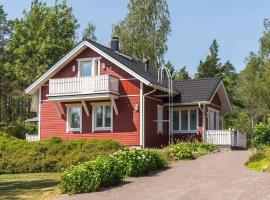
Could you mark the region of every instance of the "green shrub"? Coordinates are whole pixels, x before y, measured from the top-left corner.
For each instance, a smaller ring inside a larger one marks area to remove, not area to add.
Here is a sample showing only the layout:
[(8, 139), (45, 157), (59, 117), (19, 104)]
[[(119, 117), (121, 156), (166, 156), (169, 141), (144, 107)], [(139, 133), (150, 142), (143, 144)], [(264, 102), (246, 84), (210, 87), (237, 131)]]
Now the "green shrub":
[(111, 156), (106, 156), (104, 157), (99, 157), (96, 159), (74, 167), (72, 167), (66, 170), (61, 178), (60, 187), (63, 192), (71, 194), (86, 192), (90, 192), (95, 191), (102, 187), (113, 186), (118, 184), (122, 182), (125, 176), (124, 171), (123, 165), (120, 164), (117, 159)]
[(2, 131), (6, 133), (11, 136), (13, 136), (20, 139), (25, 139), (25, 137), (26, 133), (31, 134), (29, 135), (36, 134), (37, 134), (37, 125), (35, 124), (25, 123), (18, 121), (6, 125), (4, 125), (0, 127), (0, 131)]
[(148, 172), (164, 168), (167, 164), (166, 160), (164, 158), (157, 150), (139, 149), (124, 149), (126, 150), (121, 150), (115, 153), (114, 156), (119, 162), (121, 164), (124, 166), (126, 176), (140, 176), (148, 173)]
[(259, 146), (264, 145), (270, 145), (270, 124), (265, 124), (261, 123), (257, 125), (256, 125), (251, 141), (251, 145), (256, 148), (259, 148)]
[(9, 173), (20, 173), (43, 172), (51, 172), (60, 171), (72, 165), (77, 165), (95, 158), (99, 156), (104, 156), (113, 153), (118, 150), (123, 149), (122, 145), (112, 140), (99, 140), (89, 139), (69, 141), (65, 141), (59, 138), (53, 138), (36, 142), (28, 142), (24, 140), (17, 139), (13, 137), (0, 134), (0, 174)]
[(248, 168), (253, 169), (258, 171), (269, 172), (270, 172), (270, 146), (261, 146), (260, 149), (259, 149), (250, 156), (246, 164)]
[(171, 146), (167, 147), (167, 150), (172, 158), (176, 160), (185, 159), (194, 159), (198, 157), (207, 153), (213, 152), (217, 150), (217, 146), (212, 144), (200, 142), (193, 142), (195, 143), (189, 142), (178, 142), (180, 143), (169, 145)]
[(101, 181), (100, 176), (98, 172), (90, 168), (91, 166), (83, 164), (79, 164), (81, 165), (71, 167), (65, 171), (61, 178), (60, 186), (61, 190), (65, 193), (71, 194), (95, 191), (99, 189)]

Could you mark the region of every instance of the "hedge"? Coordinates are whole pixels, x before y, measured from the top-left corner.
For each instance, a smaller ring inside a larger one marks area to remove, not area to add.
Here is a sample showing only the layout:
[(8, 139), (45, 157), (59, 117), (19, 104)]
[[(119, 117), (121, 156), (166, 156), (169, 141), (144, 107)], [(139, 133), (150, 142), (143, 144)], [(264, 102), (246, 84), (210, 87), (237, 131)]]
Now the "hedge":
[(143, 149), (128, 149), (124, 150), (121, 150), (115, 153), (114, 155), (117, 160), (125, 166), (125, 174), (128, 176), (140, 176), (146, 174), (151, 171), (157, 170), (163, 168), (167, 165), (167, 161), (164, 158), (157, 150)]
[(143, 175), (151, 171), (160, 169), (165, 167), (167, 163), (158, 151), (152, 150), (125, 149), (117, 152), (110, 156), (104, 157), (98, 157), (96, 160), (90, 161), (80, 165), (71, 167), (65, 171), (61, 179), (60, 186), (61, 190), (66, 193), (71, 194), (86, 192), (90, 192), (98, 190), (103, 187), (106, 187), (116, 185), (122, 182), (125, 176), (138, 176)]
[(79, 166), (74, 166), (66, 170), (61, 178), (60, 187), (63, 192), (70, 194), (95, 191), (102, 187), (104, 187), (116, 185), (122, 182), (125, 176), (123, 166), (116, 159), (111, 156), (107, 156), (103, 157), (99, 157), (95, 160), (86, 162), (86, 163), (78, 165)]
[(206, 143), (200, 142), (178, 142), (180, 143), (170, 145), (167, 149), (168, 152), (170, 157), (171, 157), (175, 160), (186, 159), (194, 159), (198, 157), (207, 153), (215, 152), (217, 150), (217, 146), (213, 144)]
[(81, 140), (65, 141), (59, 138), (53, 138), (36, 142), (29, 142), (11, 137), (4, 136), (3, 134), (0, 134), (0, 174), (11, 173), (21, 173), (44, 172), (53, 172), (60, 171), (72, 165), (77, 165), (79, 164), (95, 158), (101, 155), (107, 155), (113, 153), (118, 150), (123, 149), (122, 145), (112, 140), (103, 140), (85, 139)]

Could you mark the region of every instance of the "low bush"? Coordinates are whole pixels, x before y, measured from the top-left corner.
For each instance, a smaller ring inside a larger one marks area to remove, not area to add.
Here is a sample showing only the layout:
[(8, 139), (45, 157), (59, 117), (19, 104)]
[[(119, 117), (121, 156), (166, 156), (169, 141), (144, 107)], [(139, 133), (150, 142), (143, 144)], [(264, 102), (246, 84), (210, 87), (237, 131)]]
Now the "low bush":
[(269, 172), (270, 172), (270, 146), (260, 146), (260, 148), (255, 151), (249, 158), (246, 164), (248, 168), (253, 169), (258, 171)]
[(251, 141), (251, 145), (256, 148), (258, 148), (262, 145), (270, 145), (270, 124), (265, 124), (261, 123), (257, 125), (256, 126), (253, 133)]
[(0, 174), (9, 173), (20, 173), (43, 172), (51, 172), (60, 171), (72, 165), (77, 165), (79, 164), (95, 158), (101, 155), (107, 155), (113, 153), (118, 150), (123, 149), (122, 145), (112, 140), (101, 140), (87, 139), (81, 140), (65, 141), (59, 138), (53, 138), (36, 142), (28, 142), (24, 140), (17, 139), (8, 135), (0, 134)]
[(200, 142), (180, 142), (176, 144), (173, 144), (167, 147), (167, 150), (169, 154), (174, 160), (187, 159), (194, 159), (198, 157), (207, 153), (214, 152), (217, 150), (217, 146), (212, 144)]
[(35, 124), (28, 123), (24, 123), (19, 121), (17, 122), (18, 121), (7, 124), (0, 126), (0, 131), (2, 131), (11, 136), (13, 136), (20, 139), (25, 139), (26, 134), (31, 134), (29, 135), (36, 134), (37, 134), (37, 125)]
[(84, 163), (77, 166), (73, 166), (66, 170), (61, 178), (60, 187), (63, 192), (70, 194), (95, 191), (103, 187), (113, 186), (118, 184), (122, 182), (125, 176), (138, 176), (143, 175), (151, 171), (160, 169), (165, 167), (167, 163), (158, 151), (153, 150), (124, 149), (126, 150), (121, 150), (109, 156), (98, 157), (94, 160), (89, 161)]
[(62, 191), (66, 193), (71, 194), (96, 191), (102, 187), (113, 186), (118, 184), (122, 182), (125, 176), (123, 166), (114, 157), (110, 156), (103, 157), (99, 157), (95, 160), (86, 162), (86, 163), (76, 166), (74, 166), (66, 170), (61, 178), (60, 187)]
[(157, 150), (143, 149), (124, 149), (126, 150), (121, 150), (115, 153), (114, 156), (118, 161), (120, 163), (125, 166), (124, 167), (126, 176), (140, 176), (148, 173), (148, 172), (164, 168), (167, 164), (167, 162), (164, 158)]

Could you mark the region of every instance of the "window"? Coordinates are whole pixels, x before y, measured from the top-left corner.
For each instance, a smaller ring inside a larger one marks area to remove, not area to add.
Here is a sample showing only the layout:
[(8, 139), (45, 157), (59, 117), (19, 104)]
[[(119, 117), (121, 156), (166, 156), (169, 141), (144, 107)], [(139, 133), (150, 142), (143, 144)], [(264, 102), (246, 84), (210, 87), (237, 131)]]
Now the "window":
[(173, 112), (173, 130), (176, 132), (197, 132), (198, 114), (197, 115), (198, 111), (197, 108), (175, 108)]
[(112, 124), (112, 106), (107, 104), (102, 104), (104, 105), (97, 105), (93, 106), (93, 114), (94, 130), (111, 130)]
[(81, 76), (91, 76), (92, 74), (92, 61), (83, 61), (80, 63), (81, 71)]
[(159, 105), (157, 105), (157, 133), (162, 133), (163, 131), (163, 106)]
[(94, 76), (99, 74), (99, 68), (100, 58), (79, 58), (81, 59), (77, 59), (78, 63), (78, 76)]
[(70, 131), (79, 131), (81, 132), (82, 113), (81, 106), (79, 105), (67, 105), (67, 130)]

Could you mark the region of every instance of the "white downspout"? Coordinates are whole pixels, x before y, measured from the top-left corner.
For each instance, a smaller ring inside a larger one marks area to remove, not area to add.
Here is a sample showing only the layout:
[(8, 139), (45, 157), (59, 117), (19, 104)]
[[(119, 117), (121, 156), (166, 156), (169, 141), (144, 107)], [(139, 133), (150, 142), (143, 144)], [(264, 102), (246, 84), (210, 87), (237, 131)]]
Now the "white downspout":
[(201, 108), (201, 104), (199, 101), (198, 106), (200, 110), (201, 110), (203, 119), (202, 126), (202, 138), (204, 142), (205, 125), (205, 104), (203, 104), (203, 108)]
[(143, 99), (142, 97), (142, 129), (141, 127), (142, 134), (142, 138), (141, 136), (142, 142), (142, 148), (145, 148), (145, 125), (144, 127), (145, 123), (145, 97), (155, 92), (156, 90), (156, 88), (155, 88), (149, 92), (142, 95)]

